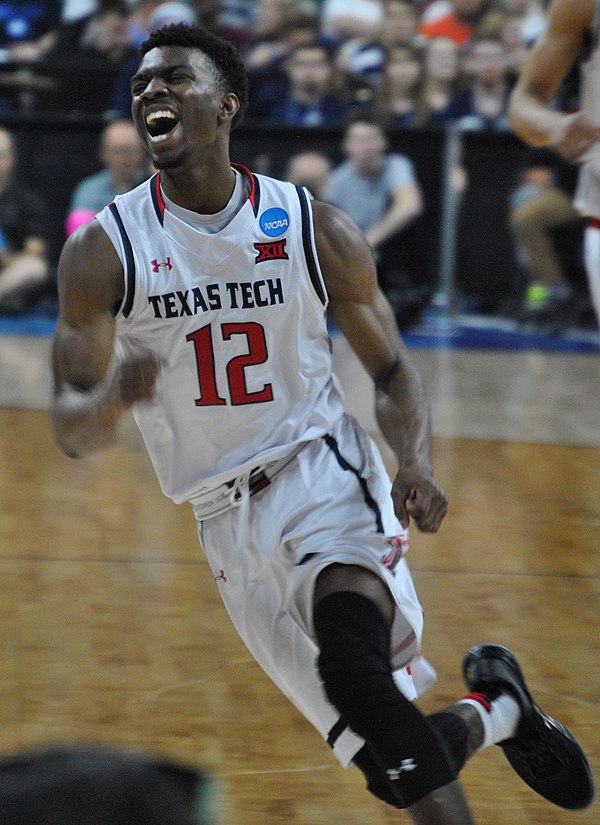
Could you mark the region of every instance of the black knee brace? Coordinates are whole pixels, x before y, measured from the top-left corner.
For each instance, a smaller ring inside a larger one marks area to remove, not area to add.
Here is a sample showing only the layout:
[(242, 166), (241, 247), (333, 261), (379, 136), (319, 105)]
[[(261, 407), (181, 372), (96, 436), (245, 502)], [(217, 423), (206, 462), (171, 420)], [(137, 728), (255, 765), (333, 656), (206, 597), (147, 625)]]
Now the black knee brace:
[(354, 732), (365, 739), (368, 750), (381, 771), (381, 782), (375, 776), (366, 776), (372, 788), (387, 783), (397, 807), (408, 807), (434, 790), (451, 782), (457, 777), (452, 758), (446, 749), (445, 744), (423, 715), (395, 686), (389, 661), (390, 631), (386, 619), (376, 605), (367, 598), (354, 592), (341, 592), (326, 596), (317, 603), (314, 613), (314, 626), (320, 650), (318, 664), (326, 695)]
[(454, 768), (457, 774), (461, 771), (466, 761), (467, 745), (468, 737), (469, 733), (466, 721), (453, 712), (442, 711), (426, 716), (428, 722), (437, 732), (439, 736), (445, 743), (452, 756)]
[(367, 782), (367, 789), (376, 797), (386, 803), (396, 808), (401, 808), (405, 807), (393, 792), (389, 781), (383, 770), (370, 751), (368, 745), (364, 745), (362, 749), (354, 756), (352, 761), (361, 771)]

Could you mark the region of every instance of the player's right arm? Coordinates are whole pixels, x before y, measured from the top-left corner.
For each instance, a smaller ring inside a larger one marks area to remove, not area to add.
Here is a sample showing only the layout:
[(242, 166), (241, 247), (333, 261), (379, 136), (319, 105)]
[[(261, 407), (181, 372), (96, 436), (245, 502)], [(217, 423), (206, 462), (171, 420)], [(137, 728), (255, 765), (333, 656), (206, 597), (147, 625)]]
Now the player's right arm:
[(568, 113), (559, 111), (551, 106), (550, 102), (563, 80), (582, 52), (587, 31), (591, 29), (594, 17), (595, 0), (553, 0), (548, 11), (548, 27), (532, 48), (518, 82), (510, 96), (509, 115), (513, 129), (524, 141), (534, 146), (553, 146), (571, 161), (580, 161), (587, 150), (600, 139), (600, 112), (598, 121), (593, 124), (583, 112)]
[(112, 444), (115, 439), (117, 423), (123, 411), (136, 401), (152, 397), (158, 368), (156, 359), (145, 351), (111, 369), (115, 328), (115, 314), (123, 298), (123, 272), (120, 260), (105, 232), (96, 221), (92, 221), (67, 239), (60, 258), (58, 272), (59, 315), (53, 343), (52, 359), (54, 382), (52, 417), (54, 433), (59, 446), (68, 456), (77, 457)]

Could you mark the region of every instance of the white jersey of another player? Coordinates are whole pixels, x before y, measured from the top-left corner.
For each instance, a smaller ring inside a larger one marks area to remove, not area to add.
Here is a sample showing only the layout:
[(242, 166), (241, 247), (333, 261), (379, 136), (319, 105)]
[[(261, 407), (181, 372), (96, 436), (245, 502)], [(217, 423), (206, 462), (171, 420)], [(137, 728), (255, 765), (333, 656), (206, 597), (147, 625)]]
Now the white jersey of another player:
[(287, 455), (298, 445), (328, 433), (343, 414), (342, 396), (332, 374), (331, 344), (326, 325), (327, 297), (316, 253), (310, 199), (304, 189), (239, 168), (249, 193), (243, 206), (225, 227), (210, 235), (167, 210), (160, 189), (160, 174), (120, 197), (96, 216), (112, 241), (124, 266), (125, 297), (116, 319), (116, 358), (135, 348), (147, 347), (164, 362), (152, 402), (134, 405), (133, 411), (165, 494), (180, 503), (254, 468)]
[[(586, 54), (581, 63), (581, 69), (580, 108), (592, 122), (597, 122), (600, 111), (600, 0), (596, 4), (593, 26), (590, 32), (590, 43)], [(600, 141), (588, 153), (586, 160), (582, 165), (580, 170), (577, 189), (574, 200), (575, 207), (583, 214), (591, 217), (600, 218)]]

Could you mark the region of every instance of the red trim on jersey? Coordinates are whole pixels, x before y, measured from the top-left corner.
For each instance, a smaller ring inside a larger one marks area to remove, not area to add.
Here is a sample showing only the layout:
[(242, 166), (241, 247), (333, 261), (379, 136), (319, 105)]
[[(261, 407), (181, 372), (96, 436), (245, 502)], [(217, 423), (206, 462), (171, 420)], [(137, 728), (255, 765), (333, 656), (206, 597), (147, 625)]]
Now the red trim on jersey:
[[(259, 196), (257, 182), (254, 176), (247, 167), (236, 163), (231, 163), (231, 166), (241, 172), (247, 179), (250, 185), (250, 189), (248, 198), (256, 215), (257, 213)], [(159, 220), (162, 224), (164, 220), (165, 205), (161, 190), (161, 173), (159, 170), (152, 180), (151, 184), (153, 188), (153, 198)]]
[(600, 218), (589, 218), (588, 221), (588, 226), (592, 228), (600, 229)]
[(157, 201), (162, 215), (164, 215), (165, 207), (164, 200), (162, 194), (160, 181), (161, 179), (161, 173), (160, 170), (157, 174), (155, 186), (156, 188)]
[(474, 701), (481, 705), (488, 713), (491, 712), (491, 703), (488, 697), (481, 693), (477, 692), (473, 692), (466, 695), (459, 701), (470, 700)]
[(162, 225), (164, 221), (165, 205), (161, 190), (161, 173), (159, 170), (150, 184), (153, 186), (153, 199), (159, 220)]
[(258, 209), (256, 181), (253, 175), (248, 168), (241, 164), (232, 162), (231, 166), (243, 174), (247, 179), (250, 185), (250, 189), (248, 198), (256, 215)]

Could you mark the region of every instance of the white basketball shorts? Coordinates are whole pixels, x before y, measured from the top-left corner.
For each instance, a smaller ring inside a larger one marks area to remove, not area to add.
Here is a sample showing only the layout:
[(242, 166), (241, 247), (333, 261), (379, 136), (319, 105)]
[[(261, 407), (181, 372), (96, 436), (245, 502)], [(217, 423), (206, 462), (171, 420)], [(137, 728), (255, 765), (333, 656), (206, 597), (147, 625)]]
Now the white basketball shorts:
[(358, 565), (377, 573), (387, 585), (396, 605), (392, 629), (390, 657), (397, 686), (411, 700), (434, 682), (436, 674), (419, 654), (423, 623), (422, 612), (404, 556), (409, 544), (407, 534), (394, 514), (390, 493), (391, 483), (376, 446), (352, 416), (344, 416), (330, 435), (307, 444), (267, 487), (251, 497), (243, 495), (239, 504), (219, 515), (198, 522), (199, 537), (228, 612), (240, 636), (261, 667), (328, 742), (342, 765), (347, 766), (365, 742), (340, 722), (339, 714), (326, 698), (317, 669), (317, 651), (312, 624), (313, 591), (318, 572), (332, 563)]

